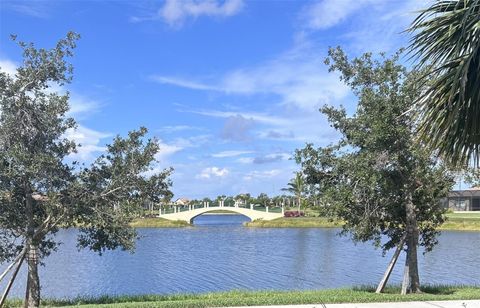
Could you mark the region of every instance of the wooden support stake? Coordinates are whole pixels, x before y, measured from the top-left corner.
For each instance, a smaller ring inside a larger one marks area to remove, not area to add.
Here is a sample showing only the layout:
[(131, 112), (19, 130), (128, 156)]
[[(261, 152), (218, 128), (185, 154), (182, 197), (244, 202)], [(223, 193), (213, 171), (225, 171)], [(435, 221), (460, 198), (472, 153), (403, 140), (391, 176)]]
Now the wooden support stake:
[(20, 259), (24, 254), (25, 256), (26, 250), (27, 252), (26, 246), (21, 252), (7, 268), (0, 276), (0, 283), (8, 273)]
[(406, 236), (404, 235), (401, 239), (400, 243), (399, 243), (393, 256), (385, 272), (383, 277), (378, 286), (376, 290), (376, 293), (382, 293), (386, 285), (400, 254), (403, 248), (405, 241)]
[(21, 254), (21, 258), (18, 260), (18, 264), (14, 271), (12, 276), (9, 282), (8, 283), (6, 288), (0, 300), (0, 308), (2, 308), (15, 279), (22, 264), (25, 258), (26, 252), (26, 251)]
[(402, 285), (401, 290), (401, 295), (406, 295), (409, 285), (409, 263), (408, 251), (407, 253), (407, 257), (406, 257), (404, 273)]

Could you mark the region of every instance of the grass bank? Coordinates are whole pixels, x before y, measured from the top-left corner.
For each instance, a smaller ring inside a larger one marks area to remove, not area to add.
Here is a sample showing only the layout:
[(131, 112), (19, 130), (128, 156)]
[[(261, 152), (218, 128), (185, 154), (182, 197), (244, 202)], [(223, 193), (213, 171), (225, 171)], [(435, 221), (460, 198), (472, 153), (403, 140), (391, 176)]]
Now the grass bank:
[[(268, 221), (257, 220), (252, 222), (245, 223), (245, 226), (249, 227), (270, 228), (337, 228), (342, 226), (342, 222), (337, 220), (331, 220), (324, 217), (299, 217), (295, 218), (292, 217), (288, 218), (279, 218), (274, 220)], [(447, 221), (438, 229), (442, 230), (463, 231), (480, 231), (480, 213), (446, 213)]]
[[(427, 286), (423, 288), (424, 294), (399, 295), (399, 287), (387, 288), (384, 294), (374, 294), (374, 287), (365, 287), (346, 289), (333, 289), (309, 291), (235, 291), (216, 293), (197, 294), (159, 295), (129, 296), (86, 298), (81, 298), (70, 300), (45, 300), (42, 305), (52, 307), (61, 307), (78, 306), (84, 308), (117, 307), (122, 308), (145, 307), (193, 308), (208, 307), (237, 306), (302, 304), (380, 302), (447, 300), (459, 300), (480, 299), (480, 287), (454, 286)], [(8, 301), (7, 307), (20, 307), (21, 301)]]
[(469, 212), (465, 213), (446, 213), (447, 221), (438, 229), (443, 230), (447, 230), (470, 231), (480, 231), (480, 213), (476, 212)]
[(337, 228), (342, 226), (342, 223), (339, 221), (333, 221), (327, 218), (323, 217), (291, 217), (287, 218), (283, 217), (284, 218), (280, 218), (268, 221), (261, 220), (257, 220), (250, 222), (246, 222), (244, 225), (248, 227), (273, 228)]
[[(337, 220), (333, 220), (323, 217), (300, 217), (292, 218), (280, 218), (269, 221), (258, 220), (245, 223), (245, 226), (249, 227), (270, 228), (337, 228), (342, 226), (342, 222)], [(447, 213), (447, 221), (438, 229), (443, 230), (470, 231), (480, 231), (480, 213)], [(133, 227), (158, 228), (187, 227), (191, 225), (183, 221), (173, 221), (162, 218), (140, 218), (135, 220), (132, 224)], [(231, 212), (220, 210), (211, 213), (214, 214), (226, 214)]]
[(211, 211), (204, 214), (202, 215), (237, 215), (239, 214), (228, 210), (213, 210), (215, 211)]
[(165, 228), (186, 227), (191, 226), (190, 224), (184, 221), (175, 221), (169, 220), (162, 218), (139, 218), (134, 220), (131, 224), (131, 226), (138, 228)]

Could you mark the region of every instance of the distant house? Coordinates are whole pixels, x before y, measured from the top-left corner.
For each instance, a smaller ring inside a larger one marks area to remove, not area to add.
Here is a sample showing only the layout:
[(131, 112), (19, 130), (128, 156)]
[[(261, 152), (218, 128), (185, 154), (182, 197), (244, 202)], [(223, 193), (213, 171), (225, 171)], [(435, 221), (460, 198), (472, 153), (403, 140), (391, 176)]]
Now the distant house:
[(465, 190), (455, 190), (450, 192), (445, 204), (448, 209), (455, 211), (480, 211), (480, 186), (475, 187)]
[(185, 206), (189, 204), (190, 200), (186, 198), (178, 198), (178, 199), (174, 201), (174, 205), (179, 206)]

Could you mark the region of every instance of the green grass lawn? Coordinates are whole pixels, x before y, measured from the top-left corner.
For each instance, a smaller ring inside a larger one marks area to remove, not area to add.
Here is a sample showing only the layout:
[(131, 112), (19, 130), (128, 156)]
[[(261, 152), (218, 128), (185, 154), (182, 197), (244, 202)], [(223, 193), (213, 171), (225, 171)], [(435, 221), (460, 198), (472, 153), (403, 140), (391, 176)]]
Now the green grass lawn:
[(260, 220), (245, 223), (244, 225), (248, 227), (273, 228), (336, 228), (341, 227), (341, 222), (337, 221), (332, 221), (327, 218), (323, 217), (287, 217), (280, 218), (268, 221)]
[[(309, 291), (235, 291), (215, 293), (196, 294), (160, 295), (128, 296), (87, 298), (81, 298), (70, 300), (43, 300), (43, 305), (49, 307), (59, 307), (78, 306), (83, 308), (110, 307), (128, 308), (139, 307), (149, 307), (190, 308), (232, 306), (271, 305), (337, 303), (384, 302), (407, 301), (446, 300), (459, 300), (480, 299), (480, 287), (452, 286), (428, 286), (423, 288), (423, 294), (399, 295), (399, 287), (389, 288), (382, 294), (374, 294), (374, 287), (363, 287), (347, 289), (333, 289)], [(22, 303), (18, 300), (9, 301), (5, 307), (19, 307)]]
[[(300, 217), (296, 218), (290, 217), (288, 218), (279, 218), (274, 220), (268, 221), (257, 220), (252, 222), (245, 223), (245, 226), (251, 227), (272, 228), (333, 228), (342, 226), (342, 221), (332, 221), (324, 217)], [(446, 213), (447, 221), (438, 229), (443, 230), (472, 231), (480, 231), (480, 213)]]
[(184, 227), (191, 226), (190, 224), (184, 221), (175, 221), (169, 220), (162, 218), (138, 218), (131, 223), (131, 226), (138, 228), (165, 228), (180, 227)]
[(480, 212), (457, 212), (455, 213), (447, 213), (446, 216), (453, 219), (475, 219), (480, 220)]
[(465, 213), (446, 213), (447, 221), (438, 229), (443, 230), (447, 230), (470, 231), (480, 231), (480, 213), (476, 212), (469, 212)]
[[(337, 228), (342, 226), (341, 221), (331, 221), (330, 219), (323, 217), (313, 217), (286, 218), (280, 218), (269, 221), (258, 220), (245, 223), (245, 226), (249, 227), (272, 228)], [(438, 229), (443, 230), (472, 231), (480, 231), (480, 213), (468, 213), (446, 213), (447, 221)], [(135, 227), (157, 228), (184, 227), (192, 226), (185, 221), (173, 221), (162, 218), (140, 218), (135, 220), (131, 225)], [(223, 210), (216, 210), (215, 214), (226, 214), (231, 212)]]
[(204, 214), (203, 215), (215, 214), (230, 215), (238, 215), (238, 213), (228, 210), (213, 210), (215, 211), (211, 211)]

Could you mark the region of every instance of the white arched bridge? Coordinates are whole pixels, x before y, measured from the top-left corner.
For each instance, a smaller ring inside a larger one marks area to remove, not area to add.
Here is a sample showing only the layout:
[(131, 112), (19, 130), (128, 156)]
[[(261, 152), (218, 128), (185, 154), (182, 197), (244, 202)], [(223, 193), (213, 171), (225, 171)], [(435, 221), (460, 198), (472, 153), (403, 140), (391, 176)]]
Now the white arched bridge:
[(267, 207), (262, 210), (254, 209), (253, 205), (248, 208), (235, 206), (231, 207), (223, 206), (223, 203), (220, 203), (220, 206), (209, 206), (208, 203), (204, 203), (201, 208), (197, 208), (190, 206), (183, 211), (179, 209), (175, 208), (173, 213), (160, 213), (159, 217), (170, 220), (179, 220), (189, 222), (187, 223), (192, 223), (194, 218), (203, 214), (211, 212), (220, 211), (218, 210), (231, 212), (243, 215), (247, 217), (252, 221), (257, 220), (271, 220), (283, 217), (284, 213), (283, 208), (282, 208), (281, 212), (275, 212), (269, 211), (269, 208)]

